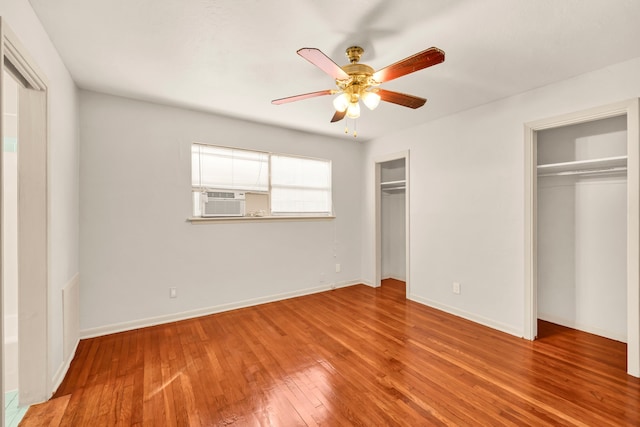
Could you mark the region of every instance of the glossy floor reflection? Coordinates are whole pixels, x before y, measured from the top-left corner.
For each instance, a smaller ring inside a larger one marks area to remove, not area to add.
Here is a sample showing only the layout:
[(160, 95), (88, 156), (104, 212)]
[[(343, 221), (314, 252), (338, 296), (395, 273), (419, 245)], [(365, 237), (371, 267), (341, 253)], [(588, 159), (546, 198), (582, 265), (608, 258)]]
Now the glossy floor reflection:
[[(24, 426), (41, 425), (44, 418), (56, 412), (60, 425), (82, 426), (141, 425), (167, 426), (254, 425), (395, 425), (405, 426), (440, 425), (640, 425), (640, 380), (628, 376), (624, 370), (624, 354), (608, 340), (595, 339), (583, 333), (557, 330), (549, 337), (531, 342), (477, 324), (406, 299), (404, 282), (386, 281), (380, 289), (359, 285), (193, 319), (81, 341), (67, 376), (49, 405), (32, 407), (25, 417)], [(573, 352), (579, 342), (580, 354)]]

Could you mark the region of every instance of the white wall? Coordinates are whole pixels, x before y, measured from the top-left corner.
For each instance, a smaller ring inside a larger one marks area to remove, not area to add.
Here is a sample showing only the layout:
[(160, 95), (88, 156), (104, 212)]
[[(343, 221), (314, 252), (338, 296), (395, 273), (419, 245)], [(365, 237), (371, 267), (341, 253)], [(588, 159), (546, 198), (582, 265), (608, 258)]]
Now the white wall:
[(48, 110), (49, 118), (48, 125), (49, 145), (48, 150), (49, 239), (48, 243), (49, 251), (49, 371), (53, 380), (67, 362), (63, 360), (62, 289), (79, 272), (78, 249), (79, 227), (79, 200), (78, 181), (79, 177), (78, 120), (78, 100), (76, 86), (36, 15), (27, 0), (3, 0), (0, 4), (0, 14), (5, 24), (9, 25), (24, 47), (48, 80)]
[[(626, 275), (627, 229), (626, 225), (627, 207), (627, 192), (626, 173), (608, 175), (542, 176), (538, 180), (538, 318), (625, 342), (627, 338), (627, 284)], [(538, 164), (553, 163), (626, 155), (627, 134), (626, 129), (626, 115), (614, 118), (537, 132)]]
[[(410, 183), (410, 266), (411, 298), (519, 336), (524, 334), (524, 123), (535, 120), (640, 96), (640, 62), (639, 58), (459, 113), (373, 141), (367, 146), (364, 173), (366, 179), (363, 226), (363, 272), (365, 280), (374, 281), (374, 158), (405, 149), (411, 150)], [(452, 294), (452, 281), (461, 282), (461, 295)]]
[[(85, 336), (177, 318), (181, 316), (219, 310), (316, 290), (360, 280), (362, 276), (360, 260), (361, 176), (360, 161), (363, 147), (351, 138), (328, 138), (230, 119), (224, 117), (85, 91), (81, 91), (81, 265), (82, 277), (81, 300), (81, 328)], [(191, 215), (190, 144), (195, 141), (230, 146), (332, 159), (335, 220), (279, 222), (223, 223), (194, 225), (186, 220)], [(169, 287), (177, 287), (178, 298), (169, 300)], [(341, 263), (341, 273), (335, 273), (335, 263)]]

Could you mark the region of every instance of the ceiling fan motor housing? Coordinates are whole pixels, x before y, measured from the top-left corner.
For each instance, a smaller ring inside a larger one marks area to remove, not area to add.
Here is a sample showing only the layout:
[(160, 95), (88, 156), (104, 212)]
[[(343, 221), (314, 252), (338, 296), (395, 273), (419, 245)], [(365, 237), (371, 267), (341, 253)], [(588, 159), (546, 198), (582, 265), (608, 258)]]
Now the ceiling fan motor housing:
[(372, 77), (375, 71), (373, 68), (365, 64), (356, 63), (352, 63), (341, 67), (350, 77), (348, 80), (336, 80), (337, 86), (343, 91), (352, 95), (358, 96), (362, 90), (366, 90), (372, 86), (377, 86), (378, 84)]

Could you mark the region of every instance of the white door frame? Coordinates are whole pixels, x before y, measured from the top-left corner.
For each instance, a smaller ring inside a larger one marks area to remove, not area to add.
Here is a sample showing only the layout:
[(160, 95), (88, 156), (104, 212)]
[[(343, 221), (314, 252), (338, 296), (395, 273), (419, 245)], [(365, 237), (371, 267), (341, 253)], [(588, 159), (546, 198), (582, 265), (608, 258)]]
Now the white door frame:
[(375, 252), (374, 256), (375, 263), (374, 286), (377, 287), (381, 286), (382, 272), (382, 245), (381, 194), (381, 164), (390, 161), (401, 159), (405, 159), (405, 249), (406, 293), (407, 299), (411, 294), (410, 289), (410, 232), (410, 161), (409, 150), (402, 151), (374, 158), (374, 174), (375, 196), (374, 247)]
[[(0, 16), (0, 86), (6, 69), (17, 78), (19, 89), (18, 102), (19, 106), (18, 121), (19, 131), (18, 166), (18, 281), (19, 405), (25, 405), (44, 401), (50, 397), (51, 385), (48, 363), (49, 336), (48, 331), (48, 293), (49, 271), (48, 230), (49, 215), (48, 198), (48, 104), (47, 81), (4, 20)], [(3, 417), (0, 423), (4, 424), (4, 384), (1, 384)], [(0, 274), (0, 307), (3, 302), (2, 274)], [(0, 106), (0, 136), (2, 136), (2, 111)], [(4, 337), (1, 338), (0, 347), (4, 352)], [(0, 327), (3, 319), (0, 315)], [(2, 158), (0, 149), (0, 166)], [(0, 273), (2, 269), (0, 256)]]
[(524, 338), (534, 340), (537, 335), (537, 173), (537, 144), (536, 135), (537, 131), (619, 116), (627, 115), (627, 153), (628, 157), (627, 172), (627, 374), (640, 378), (640, 162), (640, 103), (638, 98), (533, 122), (525, 123), (525, 261)]

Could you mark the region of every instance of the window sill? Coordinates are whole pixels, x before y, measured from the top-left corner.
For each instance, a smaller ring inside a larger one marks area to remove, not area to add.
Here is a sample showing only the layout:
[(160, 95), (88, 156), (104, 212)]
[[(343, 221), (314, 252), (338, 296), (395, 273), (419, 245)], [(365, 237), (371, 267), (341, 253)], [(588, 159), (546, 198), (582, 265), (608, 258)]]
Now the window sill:
[(223, 223), (244, 222), (259, 222), (282, 221), (307, 221), (330, 220), (336, 219), (334, 215), (323, 215), (321, 216), (273, 216), (251, 217), (247, 216), (239, 217), (209, 217), (205, 218), (201, 217), (192, 217), (186, 219), (193, 224)]

